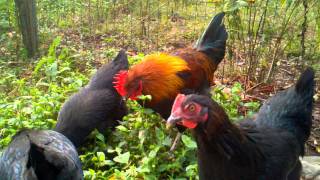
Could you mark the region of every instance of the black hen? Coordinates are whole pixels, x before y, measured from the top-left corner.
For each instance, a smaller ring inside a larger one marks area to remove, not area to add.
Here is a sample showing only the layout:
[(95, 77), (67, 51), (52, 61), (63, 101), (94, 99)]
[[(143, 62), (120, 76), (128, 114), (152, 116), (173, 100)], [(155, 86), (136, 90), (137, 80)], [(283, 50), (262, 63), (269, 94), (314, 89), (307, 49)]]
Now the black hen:
[(118, 54), (114, 59), (114, 60), (107, 64), (99, 68), (99, 69), (96, 73), (91, 79), (89, 83), (89, 88), (92, 89), (109, 89), (115, 92), (117, 92), (116, 91), (113, 84), (115, 74), (116, 74), (121, 70), (127, 70), (129, 66), (128, 59), (126, 54), (124, 50), (121, 50)]
[(210, 98), (206, 96), (194, 95), (178, 95), (173, 106), (171, 115), (167, 121), (167, 125), (179, 124), (192, 129), (198, 145), (198, 153), (199, 175), (201, 180), (233, 180), (237, 179), (242, 180), (268, 180), (272, 179), (281, 180), (300, 180), (301, 164), (298, 157), (304, 155), (304, 144), (309, 136), (312, 121), (311, 117), (315, 82), (314, 81), (314, 73), (311, 69), (307, 69), (301, 76), (296, 85), (288, 89), (277, 94), (266, 102), (261, 108), (255, 121), (246, 121), (237, 126), (231, 123), (222, 107)]
[(55, 130), (63, 134), (71, 140), (77, 148), (84, 142), (84, 140), (96, 127), (101, 133), (108, 127), (113, 127), (117, 125), (117, 120), (121, 120), (123, 116), (127, 114), (126, 104), (114, 88), (112, 83), (114, 75), (119, 71), (128, 69), (128, 63), (127, 56), (124, 51), (120, 51), (116, 58), (108, 64), (101, 67), (91, 79), (88, 86), (83, 88), (66, 101), (59, 113), (58, 120)]
[(8, 147), (4, 151), (0, 158), (0, 180), (35, 180), (39, 179), (52, 180), (79, 180), (83, 179), (83, 173), (81, 167), (81, 163), (78, 157), (78, 154), (73, 145), (65, 136), (57, 132), (49, 130), (25, 130), (16, 134)]
[(304, 144), (310, 135), (310, 131), (312, 123), (312, 110), (314, 90), (315, 85), (314, 78), (314, 74), (313, 69), (309, 68), (302, 74), (295, 86), (288, 89), (284, 91), (278, 93), (273, 97), (271, 98), (261, 107), (257, 117), (255, 123), (258, 127), (270, 127), (274, 128), (285, 129), (294, 134), (298, 140), (300, 144), (301, 151), (300, 155), (304, 155)]

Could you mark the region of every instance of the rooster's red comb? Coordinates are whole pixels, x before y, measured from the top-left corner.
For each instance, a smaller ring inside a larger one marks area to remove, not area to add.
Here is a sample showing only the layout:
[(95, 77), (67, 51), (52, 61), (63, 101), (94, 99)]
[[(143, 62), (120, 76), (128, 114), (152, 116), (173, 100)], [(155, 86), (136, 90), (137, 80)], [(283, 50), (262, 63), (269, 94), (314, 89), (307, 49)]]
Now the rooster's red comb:
[(113, 81), (114, 86), (113, 86), (121, 96), (125, 96), (126, 95), (126, 91), (124, 87), (125, 82), (127, 77), (128, 72), (123, 70), (121, 71), (114, 76), (114, 83)]

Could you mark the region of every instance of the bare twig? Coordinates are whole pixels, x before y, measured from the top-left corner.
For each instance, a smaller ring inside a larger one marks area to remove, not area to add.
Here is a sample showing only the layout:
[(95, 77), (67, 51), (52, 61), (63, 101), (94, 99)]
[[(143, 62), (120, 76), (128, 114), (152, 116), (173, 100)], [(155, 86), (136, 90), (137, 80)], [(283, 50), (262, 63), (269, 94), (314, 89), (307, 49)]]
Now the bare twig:
[(249, 88), (244, 92), (247, 93), (256, 88), (262, 84), (264, 83), (261, 83), (263, 82), (259, 83)]
[(245, 95), (248, 97), (254, 99), (256, 99), (263, 102), (267, 100), (259, 97), (249, 95)]
[(170, 152), (172, 152), (176, 149), (178, 144), (180, 141), (182, 134), (183, 133), (178, 132), (172, 145), (170, 149)]
[(280, 45), (281, 45), (282, 39), (286, 31), (287, 31), (288, 25), (292, 17), (295, 10), (298, 6), (298, 3), (296, 3), (292, 9), (292, 10), (288, 16), (288, 19), (284, 18), (283, 23), (284, 24), (283, 28), (278, 37), (275, 44), (275, 49), (272, 60), (271, 65), (268, 72), (267, 76), (264, 82), (268, 82), (270, 79), (277, 62), (277, 58)]

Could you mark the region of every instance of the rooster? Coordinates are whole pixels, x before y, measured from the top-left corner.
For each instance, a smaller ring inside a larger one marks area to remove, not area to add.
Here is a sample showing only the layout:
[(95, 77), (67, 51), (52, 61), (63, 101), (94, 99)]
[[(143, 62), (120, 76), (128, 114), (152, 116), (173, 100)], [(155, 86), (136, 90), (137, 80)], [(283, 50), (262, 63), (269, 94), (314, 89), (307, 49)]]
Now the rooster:
[(31, 180), (44, 179), (48, 180), (63, 179), (74, 179), (79, 180), (83, 179), (83, 173), (81, 167), (81, 163), (75, 148), (68, 138), (57, 132), (49, 130), (23, 130), (16, 134), (10, 144), (0, 157), (0, 180)]
[(127, 108), (125, 103), (113, 87), (113, 77), (118, 71), (128, 69), (128, 61), (127, 56), (124, 51), (120, 51), (116, 58), (108, 64), (101, 67), (91, 79), (88, 85), (72, 96), (65, 102), (58, 115), (58, 121), (55, 130), (63, 134), (71, 140), (77, 148), (82, 145), (85, 139), (95, 128), (102, 132), (107, 128), (113, 128), (118, 124), (117, 120), (121, 120), (127, 113)]
[(172, 112), (167, 122), (167, 126), (170, 127), (175, 124), (179, 124), (192, 130), (198, 146), (198, 154), (199, 176), (201, 180), (258, 180), (256, 179), (267, 180), (273, 179), (282, 180), (300, 180), (301, 164), (298, 157), (304, 155), (304, 145), (310, 134), (310, 130), (312, 122), (312, 112), (314, 89), (315, 84), (314, 79), (314, 73), (312, 69), (307, 69), (300, 77), (296, 84), (292, 87), (288, 89), (278, 93), (267, 101), (261, 108), (255, 121), (247, 120), (238, 126), (231, 123), (222, 107), (209, 97), (201, 95), (185, 95), (179, 94), (176, 98), (172, 108)]
[(130, 68), (128, 71), (120, 71), (115, 77), (114, 86), (120, 95), (126, 98), (136, 100), (139, 95), (152, 95), (152, 100), (143, 104), (149, 108), (150, 108), (159, 113), (165, 119), (169, 117), (172, 104), (175, 98), (178, 93), (183, 93), (202, 92), (207, 90), (210, 86), (213, 79), (213, 74), (224, 57), (227, 35), (224, 24), (222, 22), (225, 13), (220, 13), (213, 18), (205, 31), (193, 48), (186, 48), (178, 50), (170, 54), (164, 53), (159, 53), (148, 55), (139, 63)]

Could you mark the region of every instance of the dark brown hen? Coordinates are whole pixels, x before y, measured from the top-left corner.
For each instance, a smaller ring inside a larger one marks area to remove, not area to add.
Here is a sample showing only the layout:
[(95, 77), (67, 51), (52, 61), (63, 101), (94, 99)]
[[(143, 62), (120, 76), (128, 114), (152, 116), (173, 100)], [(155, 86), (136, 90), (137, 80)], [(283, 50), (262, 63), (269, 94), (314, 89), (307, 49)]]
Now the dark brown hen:
[(168, 126), (179, 124), (192, 130), (198, 146), (198, 155), (199, 175), (201, 180), (268, 180), (272, 179), (281, 180), (300, 180), (301, 164), (298, 157), (304, 155), (304, 144), (308, 138), (310, 133), (313, 98), (315, 82), (314, 81), (314, 73), (312, 69), (307, 69), (301, 76), (295, 86), (278, 93), (267, 101), (261, 108), (255, 121), (249, 120), (243, 122), (239, 125), (232, 124), (222, 107), (209, 97), (200, 95), (178, 95), (172, 108), (172, 112), (167, 122)]

